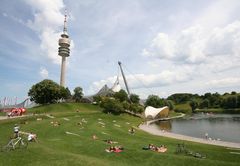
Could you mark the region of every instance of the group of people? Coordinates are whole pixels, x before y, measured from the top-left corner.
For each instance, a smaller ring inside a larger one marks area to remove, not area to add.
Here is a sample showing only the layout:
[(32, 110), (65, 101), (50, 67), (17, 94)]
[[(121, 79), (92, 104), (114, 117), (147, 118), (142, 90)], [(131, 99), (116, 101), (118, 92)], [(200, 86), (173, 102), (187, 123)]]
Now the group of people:
[(109, 152), (113, 152), (117, 153), (122, 152), (124, 148), (121, 146), (111, 146), (107, 149), (105, 149), (105, 151), (111, 153)]
[(165, 145), (156, 146), (153, 144), (149, 144), (148, 147), (148, 149), (154, 151), (158, 152), (163, 153), (167, 151), (167, 147), (166, 149)]
[(27, 136), (27, 140), (30, 142), (38, 142), (37, 139), (37, 135), (31, 132), (30, 133), (22, 132), (20, 130), (20, 126), (16, 124), (15, 124), (13, 129), (14, 133), (14, 138), (16, 138), (20, 137), (20, 133), (23, 134), (29, 135)]

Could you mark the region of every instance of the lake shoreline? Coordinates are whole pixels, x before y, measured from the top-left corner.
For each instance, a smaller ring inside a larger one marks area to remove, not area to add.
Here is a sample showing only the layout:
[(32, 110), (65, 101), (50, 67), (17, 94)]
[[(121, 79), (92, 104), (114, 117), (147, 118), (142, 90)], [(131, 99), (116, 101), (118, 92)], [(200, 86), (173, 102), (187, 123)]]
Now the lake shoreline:
[(213, 145), (226, 147), (231, 148), (239, 148), (240, 150), (240, 143), (228, 142), (225, 141), (209, 140), (206, 139), (193, 137), (184, 135), (178, 134), (173, 133), (159, 130), (152, 128), (149, 125), (145, 124), (141, 124), (137, 127), (142, 130), (150, 134), (160, 136), (172, 138), (182, 140), (194, 142), (200, 143)]

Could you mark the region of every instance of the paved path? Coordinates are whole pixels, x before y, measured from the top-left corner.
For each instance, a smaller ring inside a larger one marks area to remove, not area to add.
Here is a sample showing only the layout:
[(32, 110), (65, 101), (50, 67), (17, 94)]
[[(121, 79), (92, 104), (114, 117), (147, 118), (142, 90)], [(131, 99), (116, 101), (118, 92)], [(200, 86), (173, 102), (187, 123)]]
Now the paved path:
[(0, 116), (0, 120), (12, 119), (21, 118), (32, 116), (32, 114), (27, 114), (29, 115), (16, 116), (11, 117), (5, 116)]
[(145, 131), (153, 135), (155, 135), (167, 137), (183, 140), (195, 142), (206, 144), (209, 144), (214, 145), (227, 147), (232, 148), (239, 148), (240, 150), (240, 143), (235, 143), (222, 141), (218, 141), (208, 140), (200, 138), (192, 137), (184, 135), (177, 134), (168, 132), (164, 132), (158, 129), (151, 128), (149, 125), (145, 124), (138, 125), (140, 129)]

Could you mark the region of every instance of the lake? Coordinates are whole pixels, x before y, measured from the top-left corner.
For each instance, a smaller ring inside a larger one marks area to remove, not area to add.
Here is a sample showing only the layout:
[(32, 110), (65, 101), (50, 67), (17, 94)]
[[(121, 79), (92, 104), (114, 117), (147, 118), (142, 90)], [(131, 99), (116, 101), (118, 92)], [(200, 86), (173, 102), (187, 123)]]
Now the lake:
[(193, 116), (165, 121), (158, 121), (154, 123), (150, 124), (150, 126), (154, 128), (158, 128), (159, 130), (163, 130), (179, 134), (195, 137), (201, 138), (205, 138), (205, 134), (208, 133), (209, 140), (210, 139), (233, 142), (240, 143), (240, 114), (208, 114), (203, 113), (199, 114), (194, 114)]

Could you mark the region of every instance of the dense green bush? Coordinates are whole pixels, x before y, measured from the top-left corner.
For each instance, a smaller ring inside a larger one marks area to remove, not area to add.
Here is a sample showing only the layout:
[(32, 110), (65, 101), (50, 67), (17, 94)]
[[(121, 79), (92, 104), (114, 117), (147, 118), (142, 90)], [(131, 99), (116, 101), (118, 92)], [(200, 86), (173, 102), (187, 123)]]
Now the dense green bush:
[(121, 114), (124, 110), (123, 105), (119, 102), (113, 98), (107, 98), (109, 97), (105, 98), (104, 101), (103, 99), (100, 105), (103, 109), (104, 112), (106, 113)]

